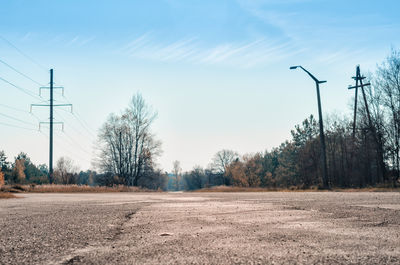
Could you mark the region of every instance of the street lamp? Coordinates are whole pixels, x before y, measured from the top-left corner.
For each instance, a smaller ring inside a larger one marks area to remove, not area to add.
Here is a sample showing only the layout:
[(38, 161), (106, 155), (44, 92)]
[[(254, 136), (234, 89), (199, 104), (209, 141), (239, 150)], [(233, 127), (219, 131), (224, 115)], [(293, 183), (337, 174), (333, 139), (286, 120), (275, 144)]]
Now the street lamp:
[(323, 127), (323, 122), (321, 104), (320, 95), (319, 84), (328, 82), (326, 81), (320, 81), (308, 71), (304, 68), (301, 66), (291, 66), (290, 69), (293, 70), (299, 68), (300, 68), (304, 71), (314, 80), (316, 84), (317, 96), (318, 105), (319, 119), (320, 139), (321, 145), (322, 158), (323, 166), (323, 184), (324, 188), (329, 188), (329, 184), (327, 176), (327, 169), (326, 150), (325, 139)]

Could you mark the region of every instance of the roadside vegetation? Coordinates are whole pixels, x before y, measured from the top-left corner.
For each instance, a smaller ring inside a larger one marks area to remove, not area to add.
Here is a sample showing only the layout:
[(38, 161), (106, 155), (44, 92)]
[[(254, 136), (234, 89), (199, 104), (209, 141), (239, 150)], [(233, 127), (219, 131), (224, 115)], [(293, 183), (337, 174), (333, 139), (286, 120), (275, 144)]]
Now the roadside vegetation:
[[(212, 187), (195, 190), (192, 192), (252, 192), (322, 192), (329, 191), (325, 189), (321, 189), (318, 187), (312, 187), (305, 189), (301, 189), (297, 187), (283, 188), (275, 188), (249, 187), (227, 186), (214, 186)], [(400, 187), (392, 188), (394, 187), (367, 187), (363, 188), (335, 188), (328, 190), (335, 192), (400, 192)]]
[(78, 185), (74, 184), (64, 185), (54, 184), (32, 185), (21, 185), (15, 184), (13, 185), (6, 185), (0, 188), (0, 194), (24, 193), (24, 192), (41, 193), (97, 193), (120, 192), (150, 192), (155, 190), (144, 189), (146, 188), (135, 187), (122, 185), (108, 186), (100, 186)]
[(9, 192), (0, 192), (0, 199), (7, 199), (16, 198), (18, 197), (13, 194)]

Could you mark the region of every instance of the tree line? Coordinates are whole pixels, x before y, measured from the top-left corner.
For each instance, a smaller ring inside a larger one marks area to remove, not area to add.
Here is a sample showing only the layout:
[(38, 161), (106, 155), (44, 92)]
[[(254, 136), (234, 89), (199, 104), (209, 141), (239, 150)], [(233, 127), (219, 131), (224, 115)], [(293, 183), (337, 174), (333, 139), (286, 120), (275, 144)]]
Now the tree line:
[[(0, 151), (0, 185), (9, 184), (49, 184), (49, 173), (48, 166), (44, 164), (35, 165), (31, 160), (27, 153), (21, 152), (14, 158), (14, 162), (10, 163), (4, 151)], [(66, 157), (60, 157), (56, 162), (54, 173), (54, 182), (57, 184), (90, 184), (96, 182), (96, 172), (90, 170), (84, 171), (78, 171), (78, 168), (70, 158)]]

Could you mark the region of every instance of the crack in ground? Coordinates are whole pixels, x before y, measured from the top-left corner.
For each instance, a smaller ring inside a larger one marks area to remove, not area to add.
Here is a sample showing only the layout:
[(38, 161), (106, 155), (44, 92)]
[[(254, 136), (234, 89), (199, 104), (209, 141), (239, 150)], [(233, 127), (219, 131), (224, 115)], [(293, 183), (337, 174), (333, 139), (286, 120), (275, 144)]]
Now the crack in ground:
[[(101, 242), (100, 242), (95, 245), (100, 245), (102, 246), (101, 247), (89, 246), (74, 252), (78, 255), (71, 256), (70, 254), (67, 258), (64, 258), (64, 261), (60, 263), (66, 265), (73, 264), (78, 264), (84, 262), (84, 254), (88, 253), (89, 252), (94, 251), (100, 248), (109, 248), (109, 246), (107, 246), (101, 245), (103, 243)], [(119, 239), (122, 234), (124, 233), (124, 229), (123, 228), (125, 224), (131, 220), (134, 214), (136, 214), (137, 210), (133, 211), (125, 214), (123, 219), (114, 230), (113, 235), (107, 238), (104, 238), (111, 242), (109, 243), (111, 244)]]
[(67, 265), (70, 264), (75, 264), (81, 262), (81, 261), (83, 257), (83, 256), (78, 255), (76, 256), (75, 256), (68, 260), (62, 263), (63, 264)]
[(107, 238), (111, 241), (115, 241), (119, 239), (122, 234), (123, 234), (124, 230), (123, 228), (125, 224), (131, 220), (133, 216), (136, 212), (137, 211), (135, 211), (125, 214), (124, 219), (118, 226), (119, 227), (115, 228), (115, 232), (114, 235), (109, 238)]

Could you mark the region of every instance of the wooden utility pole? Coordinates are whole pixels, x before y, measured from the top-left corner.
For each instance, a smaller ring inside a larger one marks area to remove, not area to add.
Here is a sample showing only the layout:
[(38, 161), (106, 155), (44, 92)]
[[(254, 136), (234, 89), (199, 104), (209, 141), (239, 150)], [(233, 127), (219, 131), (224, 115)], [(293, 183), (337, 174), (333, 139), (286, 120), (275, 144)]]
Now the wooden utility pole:
[(355, 107), (354, 111), (353, 132), (353, 143), (355, 138), (356, 122), (357, 103), (357, 99), (358, 95), (357, 94), (359, 86), (362, 92), (365, 109), (367, 114), (369, 129), (371, 132), (375, 142), (377, 150), (378, 160), (379, 166), (381, 169), (382, 177), (385, 181), (386, 177), (386, 167), (384, 161), (382, 144), (379, 139), (376, 129), (372, 122), (367, 99), (364, 88), (366, 86), (371, 86), (370, 82), (363, 84), (364, 76), (361, 76), (360, 70), (360, 66), (357, 64), (356, 71), (356, 76), (352, 78), (356, 81), (356, 86), (349, 86), (348, 89), (356, 89), (355, 96)]

